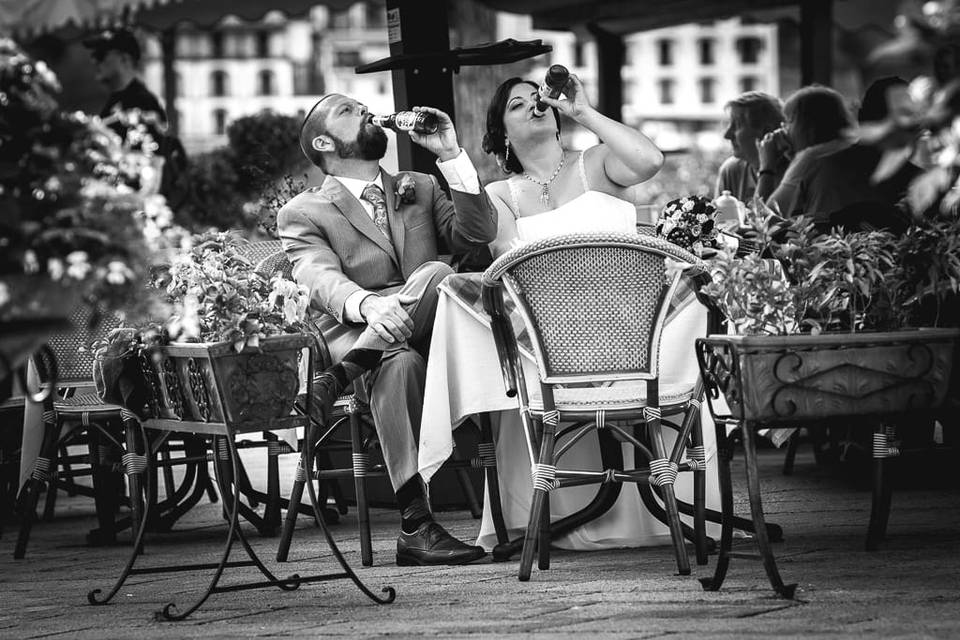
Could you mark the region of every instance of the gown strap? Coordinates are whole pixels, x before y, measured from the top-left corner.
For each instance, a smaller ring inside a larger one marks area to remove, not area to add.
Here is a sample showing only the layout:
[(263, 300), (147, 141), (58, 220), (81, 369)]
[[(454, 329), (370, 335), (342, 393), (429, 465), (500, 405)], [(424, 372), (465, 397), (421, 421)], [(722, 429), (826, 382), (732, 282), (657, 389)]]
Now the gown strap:
[(508, 188), (510, 193), (512, 208), (512, 212), (515, 218), (519, 218), (519, 195), (515, 180), (511, 176), (507, 181)]
[(589, 187), (587, 179), (584, 161), (584, 151), (581, 151), (578, 157), (578, 172), (583, 190), (585, 192), (589, 191)]

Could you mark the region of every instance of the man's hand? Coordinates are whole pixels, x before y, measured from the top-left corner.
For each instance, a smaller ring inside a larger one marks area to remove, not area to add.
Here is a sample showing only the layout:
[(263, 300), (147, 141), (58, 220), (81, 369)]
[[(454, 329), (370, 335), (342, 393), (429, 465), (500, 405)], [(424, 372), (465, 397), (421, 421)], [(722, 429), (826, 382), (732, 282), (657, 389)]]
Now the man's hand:
[(403, 306), (416, 303), (417, 297), (399, 294), (385, 296), (369, 295), (361, 301), (360, 312), (365, 322), (384, 340), (389, 343), (402, 342), (406, 340), (411, 336), (414, 325), (413, 321)]
[(449, 116), (442, 111), (429, 107), (415, 106), (412, 110), (431, 113), (437, 116), (440, 122), (437, 133), (426, 135), (413, 131), (408, 132), (412, 141), (438, 156), (441, 162), (451, 160), (459, 155), (460, 147), (455, 128)]

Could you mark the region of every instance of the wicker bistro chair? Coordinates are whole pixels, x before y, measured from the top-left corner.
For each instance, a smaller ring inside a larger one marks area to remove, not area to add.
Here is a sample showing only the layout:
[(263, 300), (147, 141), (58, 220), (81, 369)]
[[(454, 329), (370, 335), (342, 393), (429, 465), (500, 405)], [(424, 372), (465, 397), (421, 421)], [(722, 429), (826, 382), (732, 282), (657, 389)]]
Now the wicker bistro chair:
[[(290, 497), (276, 557), (279, 562), (287, 561), (298, 515), (303, 511), (310, 511), (301, 505), (303, 493), (308, 478), (318, 481), (322, 498), (328, 490), (335, 501), (341, 514), (346, 513), (345, 501), (337, 481), (353, 479), (360, 537), (362, 566), (371, 566), (373, 561), (367, 480), (371, 478), (386, 478), (388, 474), (384, 464), (373, 455), (378, 443), (364, 384), (357, 384), (350, 387), (334, 404), (331, 414), (324, 423), (312, 419), (301, 449), (301, 456)], [(267, 277), (277, 274), (292, 276), (292, 266), (278, 241), (250, 243), (245, 251), (260, 258), (255, 270)], [(476, 461), (453, 461), (453, 466), (473, 516), (479, 518), (482, 512), (464, 465), (478, 466)], [(319, 370), (331, 366), (332, 360), (318, 329), (312, 331), (319, 339), (317, 365)], [(331, 454), (338, 451), (350, 451), (352, 467), (333, 467)], [(314, 452), (315, 469), (306, 470), (306, 445)], [(348, 438), (338, 437), (344, 425), (349, 429)]]
[[(705, 555), (705, 462), (699, 423), (701, 383), (671, 390), (658, 385), (659, 340), (669, 304), (681, 276), (677, 270), (671, 278), (665, 277), (668, 259), (703, 267), (698, 258), (664, 240), (647, 236), (609, 233), (581, 233), (546, 238), (513, 250), (497, 259), (483, 275), (484, 305), (491, 318), (508, 396), (517, 396), (532, 469), (534, 490), (520, 564), (519, 580), (529, 580), (534, 552), (539, 547), (539, 568), (549, 569), (550, 518), (549, 493), (568, 486), (630, 482), (659, 488), (680, 574), (691, 572), (673, 486), (678, 472), (695, 473), (695, 534), (699, 559)], [(632, 444), (646, 465), (630, 469), (612, 467), (594, 471), (564, 469), (558, 464), (569, 447), (594, 430), (602, 441), (610, 438)], [(525, 381), (515, 332), (505, 307), (505, 294), (513, 301), (528, 333), (538, 373), (540, 398), (532, 398)], [(661, 431), (661, 418), (669, 414), (685, 414), (672, 452), (666, 449)], [(574, 426), (558, 431), (560, 423), (575, 422)], [(626, 421), (638, 421), (632, 428), (621, 426)]]
[[(95, 543), (108, 543), (114, 540), (119, 527), (114, 517), (123, 491), (117, 470), (124, 468), (129, 475), (143, 470), (134, 459), (125, 456), (120, 425), (132, 420), (136, 424), (136, 417), (122, 406), (105, 403), (96, 395), (92, 380), (93, 355), (91, 345), (119, 324), (114, 316), (105, 316), (92, 330), (90, 310), (79, 306), (72, 315), (73, 331), (52, 336), (49, 343), (56, 367), (58, 393), (48, 395), (44, 403), (43, 417), (44, 433), (41, 449), (33, 468), (18, 497), (18, 509), (21, 513), (21, 525), (13, 557), (20, 559), (25, 555), (40, 493), (46, 484), (47, 492), (44, 519), (52, 519), (58, 488), (94, 498), (99, 527), (90, 533), (88, 540)], [(72, 443), (78, 443), (80, 434), (85, 434), (89, 457), (69, 456), (67, 446)], [(46, 384), (52, 364), (39, 357), (36, 362), (42, 383)], [(77, 477), (91, 476), (93, 488), (75, 483)], [(89, 468), (76, 468), (77, 463), (89, 463)]]

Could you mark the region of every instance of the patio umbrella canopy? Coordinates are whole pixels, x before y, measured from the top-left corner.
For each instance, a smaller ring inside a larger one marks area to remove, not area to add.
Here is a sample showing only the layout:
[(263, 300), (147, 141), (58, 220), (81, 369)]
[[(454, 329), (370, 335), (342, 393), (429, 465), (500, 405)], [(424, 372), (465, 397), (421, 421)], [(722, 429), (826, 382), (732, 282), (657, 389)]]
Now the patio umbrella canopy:
[(95, 0), (0, 0), (0, 29), (19, 37), (31, 37), (65, 28), (88, 29), (119, 22), (134, 24), (147, 30), (160, 31), (188, 22), (202, 28), (213, 26), (229, 15), (245, 20), (258, 20), (270, 11), (280, 11), (288, 15), (304, 15), (315, 5), (325, 5), (336, 10), (349, 7), (356, 0)]

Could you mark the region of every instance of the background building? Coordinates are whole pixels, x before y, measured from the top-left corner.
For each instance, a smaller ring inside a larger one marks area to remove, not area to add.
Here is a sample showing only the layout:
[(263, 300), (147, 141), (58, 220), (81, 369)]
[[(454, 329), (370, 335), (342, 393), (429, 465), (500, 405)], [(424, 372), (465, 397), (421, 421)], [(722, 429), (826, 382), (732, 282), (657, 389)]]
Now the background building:
[[(337, 92), (352, 95), (363, 101), (375, 112), (389, 112), (394, 104), (389, 74), (356, 75), (353, 69), (358, 65), (388, 55), (385, 8), (383, 2), (363, 2), (337, 13), (319, 5), (305, 19), (289, 19), (275, 11), (257, 23), (246, 23), (228, 17), (213, 30), (199, 30), (188, 26), (178, 29), (176, 40), (176, 90), (180, 137), (190, 153), (202, 151), (226, 143), (226, 130), (232, 120), (267, 109), (290, 115), (303, 115), (324, 93)], [(160, 46), (157, 38), (148, 38), (145, 44), (143, 71), (145, 83), (158, 95), (163, 95), (163, 75)]]

